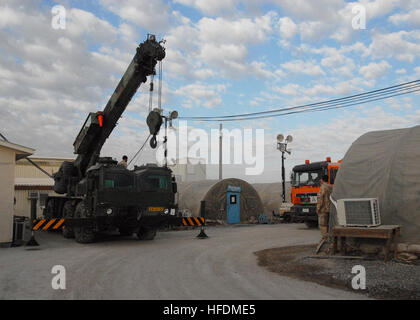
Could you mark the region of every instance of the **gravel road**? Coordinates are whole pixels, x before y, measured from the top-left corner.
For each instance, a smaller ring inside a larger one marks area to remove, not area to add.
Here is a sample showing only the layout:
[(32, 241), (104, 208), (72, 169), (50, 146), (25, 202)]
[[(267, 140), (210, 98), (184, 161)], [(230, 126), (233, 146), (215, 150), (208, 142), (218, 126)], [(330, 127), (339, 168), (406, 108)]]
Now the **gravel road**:
[[(28, 250), (24, 247), (0, 249), (0, 299), (249, 299), (366, 299), (363, 295), (356, 294), (274, 274), (257, 265), (257, 259), (254, 252), (267, 248), (316, 243), (319, 239), (319, 232), (315, 230), (308, 230), (300, 224), (210, 227), (206, 231), (210, 238), (203, 240), (196, 239), (199, 230), (159, 232), (154, 241), (139, 241), (133, 237), (110, 236), (103, 240), (89, 245), (78, 244), (57, 234), (46, 233), (38, 235), (37, 239), (41, 244), (40, 250)], [(66, 290), (52, 290), (51, 283), (53, 276), (50, 271), (54, 265), (63, 265), (66, 269)]]

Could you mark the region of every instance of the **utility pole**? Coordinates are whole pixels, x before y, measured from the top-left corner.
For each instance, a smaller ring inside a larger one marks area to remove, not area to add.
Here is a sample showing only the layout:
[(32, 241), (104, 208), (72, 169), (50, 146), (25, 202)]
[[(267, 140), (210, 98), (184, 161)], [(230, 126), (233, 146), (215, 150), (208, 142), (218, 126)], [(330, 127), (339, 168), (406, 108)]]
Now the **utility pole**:
[(284, 152), (282, 152), (282, 202), (284, 203), (286, 202), (285, 187), (285, 170), (284, 161), (285, 159)]
[(220, 123), (219, 130), (219, 180), (222, 180), (222, 123)]

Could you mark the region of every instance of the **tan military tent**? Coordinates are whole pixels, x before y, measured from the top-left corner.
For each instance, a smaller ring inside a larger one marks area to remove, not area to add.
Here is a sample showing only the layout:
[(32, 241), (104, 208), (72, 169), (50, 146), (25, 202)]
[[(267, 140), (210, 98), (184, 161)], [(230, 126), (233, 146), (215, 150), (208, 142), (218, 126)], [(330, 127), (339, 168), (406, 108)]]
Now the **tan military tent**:
[[(256, 183), (252, 185), (258, 193), (262, 201), (267, 217), (271, 217), (272, 210), (273, 211), (278, 214), (279, 210), (282, 205), (282, 183)], [(291, 185), (290, 181), (285, 183), (286, 189), (285, 193), (286, 197), (286, 202), (289, 203), (291, 202)]]
[(206, 200), (206, 218), (216, 220), (226, 220), (226, 214), (227, 196), (228, 188), (239, 188), (240, 192), (240, 221), (245, 222), (249, 220), (251, 216), (257, 217), (264, 212), (263, 204), (256, 190), (247, 182), (240, 179), (230, 178), (219, 181), (217, 180), (207, 180), (195, 182), (179, 183), (179, 208), (182, 210), (188, 209), (193, 216), (199, 216), (200, 212), (200, 201)]
[[(383, 224), (398, 224), (402, 226), (402, 240), (409, 242), (420, 242), (420, 125), (410, 128), (370, 132), (361, 136), (353, 143), (343, 159), (335, 181), (332, 196), (334, 200), (349, 198), (367, 198), (374, 197), (379, 199), (381, 218)], [(336, 224), (335, 210), (331, 210), (330, 227)]]

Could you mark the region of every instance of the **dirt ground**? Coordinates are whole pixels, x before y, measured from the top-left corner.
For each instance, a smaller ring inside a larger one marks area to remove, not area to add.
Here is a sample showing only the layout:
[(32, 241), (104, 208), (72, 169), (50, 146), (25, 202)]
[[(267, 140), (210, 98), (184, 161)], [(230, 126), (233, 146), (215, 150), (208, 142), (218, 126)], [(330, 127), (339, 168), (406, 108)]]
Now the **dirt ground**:
[[(350, 259), (336, 259), (323, 257), (321, 258), (314, 258), (314, 253), (317, 245), (299, 245), (286, 247), (268, 249), (256, 252), (259, 265), (267, 268), (269, 271), (293, 278), (308, 281), (327, 286), (364, 294), (368, 297), (382, 299), (420, 299), (420, 263), (407, 264), (393, 261), (386, 263), (380, 260)], [(356, 275), (351, 273), (352, 267), (356, 265), (361, 265), (365, 267), (366, 273), (366, 290), (353, 290), (351, 284), (351, 280)]]
[[(112, 299), (153, 299), (160, 300), (173, 299), (186, 300), (205, 299), (214, 300), (305, 299), (358, 299), (368, 299), (365, 295), (324, 286), (310, 282), (276, 275), (258, 265), (254, 252), (269, 248), (284, 246), (306, 245), (318, 242), (320, 236), (318, 230), (308, 230), (297, 224), (280, 224), (276, 225), (250, 225), (207, 227), (206, 232), (209, 238), (201, 240), (196, 238), (200, 230), (196, 229), (191, 230), (159, 232), (153, 241), (140, 241), (134, 236), (110, 235), (87, 245), (77, 243), (72, 239), (65, 239), (60, 234), (39, 232), (36, 236), (40, 246), (33, 251), (24, 246), (4, 249), (0, 249), (0, 299)], [(65, 267), (66, 285), (65, 291), (52, 289), (52, 268), (57, 265)]]

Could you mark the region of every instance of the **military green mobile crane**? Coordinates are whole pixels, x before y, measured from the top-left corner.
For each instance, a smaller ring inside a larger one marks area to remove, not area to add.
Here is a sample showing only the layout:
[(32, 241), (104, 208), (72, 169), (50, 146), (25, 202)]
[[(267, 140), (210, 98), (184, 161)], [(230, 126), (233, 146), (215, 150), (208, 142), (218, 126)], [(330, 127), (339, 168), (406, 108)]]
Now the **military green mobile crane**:
[[(103, 111), (89, 114), (74, 143), (74, 153), (78, 155), (74, 162), (63, 162), (58, 172), (54, 174), (54, 191), (65, 196), (50, 196), (45, 201), (44, 218), (65, 218), (63, 237), (73, 238), (80, 243), (89, 243), (94, 241), (95, 235), (101, 232), (116, 230), (125, 235), (136, 233), (140, 239), (150, 240), (155, 237), (157, 228), (167, 223), (176, 208), (175, 195), (177, 188), (175, 180), (170, 169), (166, 167), (159, 167), (155, 165), (135, 166), (133, 170), (129, 170), (110, 157), (100, 157), (101, 149), (132, 98), (141, 84), (146, 82), (147, 76), (155, 74), (155, 65), (165, 57), (165, 49), (156, 39), (154, 35), (148, 35), (147, 40), (139, 45), (134, 57)], [(156, 111), (152, 111), (154, 122), (148, 124), (154, 142), (162, 122)]]

